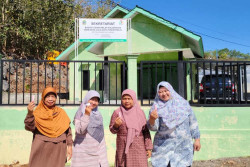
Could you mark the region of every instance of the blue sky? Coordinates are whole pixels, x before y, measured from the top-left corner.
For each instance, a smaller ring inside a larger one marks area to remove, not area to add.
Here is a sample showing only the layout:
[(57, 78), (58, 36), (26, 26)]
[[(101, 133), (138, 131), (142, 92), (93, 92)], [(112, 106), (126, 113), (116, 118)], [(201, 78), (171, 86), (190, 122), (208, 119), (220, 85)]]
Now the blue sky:
[(137, 5), (163, 18), (181, 26), (201, 36), (203, 40), (204, 50), (207, 51), (211, 50), (227, 48), (231, 50), (234, 49), (243, 53), (250, 53), (250, 0), (121, 0), (121, 5), (129, 9), (133, 9)]

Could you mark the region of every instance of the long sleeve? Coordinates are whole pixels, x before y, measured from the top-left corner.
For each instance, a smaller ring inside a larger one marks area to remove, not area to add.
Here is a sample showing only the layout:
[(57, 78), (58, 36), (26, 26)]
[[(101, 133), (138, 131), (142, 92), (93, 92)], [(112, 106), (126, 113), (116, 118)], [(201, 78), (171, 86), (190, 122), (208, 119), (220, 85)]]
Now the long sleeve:
[(34, 132), (35, 130), (35, 120), (34, 115), (28, 115), (27, 113), (25, 120), (24, 119), (25, 129), (28, 131)]
[(118, 133), (119, 129), (120, 128), (116, 128), (114, 127), (115, 121), (118, 116), (119, 115), (115, 112), (117, 111), (114, 111), (111, 117), (109, 128), (111, 132), (111, 133), (116, 134)]
[(151, 106), (151, 108), (149, 112), (147, 123), (148, 129), (152, 131), (158, 131), (159, 125), (159, 119), (158, 117), (155, 121), (155, 123), (152, 127), (149, 122), (150, 117), (150, 113), (154, 110), (154, 106), (155, 105)]
[(150, 133), (148, 128), (146, 124), (145, 124), (143, 128), (142, 134), (143, 132), (145, 146), (146, 150), (152, 150), (153, 148), (153, 146)]
[(80, 119), (80, 120), (75, 119), (75, 130), (77, 134), (85, 134), (89, 123), (90, 118), (91, 117), (85, 114), (83, 114), (83, 115)]
[(66, 136), (67, 145), (70, 146), (71, 146), (73, 142), (72, 135), (72, 131), (70, 126), (67, 131)]
[(193, 139), (199, 139), (200, 137), (200, 132), (198, 127), (198, 123), (195, 115), (192, 109), (190, 109), (189, 122), (191, 135)]
[(159, 119), (158, 117), (155, 121), (155, 123), (152, 127), (150, 124), (148, 119), (147, 123), (148, 129), (152, 131), (158, 131), (159, 125)]

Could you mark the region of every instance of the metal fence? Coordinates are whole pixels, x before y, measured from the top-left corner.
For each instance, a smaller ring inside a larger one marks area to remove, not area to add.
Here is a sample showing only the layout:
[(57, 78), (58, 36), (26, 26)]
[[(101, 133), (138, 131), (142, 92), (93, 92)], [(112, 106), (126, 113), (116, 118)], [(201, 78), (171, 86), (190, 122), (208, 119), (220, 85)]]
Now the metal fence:
[(190, 104), (194, 106), (250, 106), (250, 62), (246, 61), (211, 61), (199, 60), (197, 61), (142, 61), (139, 68), (140, 82), (139, 93), (142, 105), (151, 105), (156, 94), (156, 86), (161, 81), (166, 81), (170, 82), (176, 91), (185, 98), (189, 100)]
[[(126, 64), (122, 61), (58, 61), (36, 60), (1, 60), (0, 75), (1, 73), (0, 90), (0, 105), (27, 105), (34, 95), (36, 104), (40, 101), (42, 92), (45, 87), (50, 86), (55, 87), (58, 93), (57, 104), (62, 105), (79, 105), (82, 101), (85, 95), (88, 90), (96, 90), (101, 94), (100, 105), (121, 105), (121, 94), (123, 90), (127, 88)], [(180, 95), (189, 100), (190, 104), (194, 106), (250, 106), (250, 62), (246, 61), (209, 61), (199, 60), (197, 61), (141, 61), (138, 67), (138, 94), (141, 101), (141, 105), (151, 105), (156, 94), (156, 86), (161, 81), (167, 81), (171, 83), (174, 88)]]
[(39, 103), (43, 89), (48, 86), (55, 87), (58, 93), (57, 104), (62, 105), (79, 105), (82, 101), (87, 91), (91, 89), (99, 92), (101, 96), (100, 105), (121, 105), (120, 97), (121, 93), (126, 87), (126, 64), (122, 61), (59, 61), (37, 60), (1, 60), (1, 68), (0, 75), (1, 73), (0, 92), (0, 105), (27, 105), (32, 100), (32, 96), (35, 97), (35, 102)]

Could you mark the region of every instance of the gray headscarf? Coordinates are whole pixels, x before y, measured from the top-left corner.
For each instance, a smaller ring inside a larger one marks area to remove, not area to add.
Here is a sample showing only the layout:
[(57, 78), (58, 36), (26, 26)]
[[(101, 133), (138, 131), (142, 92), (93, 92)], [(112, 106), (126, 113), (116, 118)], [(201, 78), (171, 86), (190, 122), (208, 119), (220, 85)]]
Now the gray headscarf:
[[(87, 133), (95, 139), (100, 143), (103, 139), (104, 138), (104, 134), (103, 119), (101, 114), (98, 110), (98, 107), (95, 107), (90, 114), (90, 120), (87, 129)], [(85, 112), (86, 105), (90, 99), (94, 97), (98, 97), (100, 100), (100, 95), (97, 91), (91, 90), (89, 91), (88, 91), (83, 101), (75, 115), (74, 120), (78, 119), (79, 121)], [(72, 122), (74, 123), (76, 121)]]

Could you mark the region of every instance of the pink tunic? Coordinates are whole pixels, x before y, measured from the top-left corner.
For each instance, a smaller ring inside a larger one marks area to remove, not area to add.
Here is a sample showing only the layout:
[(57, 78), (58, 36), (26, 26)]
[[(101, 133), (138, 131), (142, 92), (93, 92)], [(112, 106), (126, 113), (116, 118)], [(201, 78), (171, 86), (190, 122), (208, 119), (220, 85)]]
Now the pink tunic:
[(116, 118), (120, 115), (116, 109), (113, 114), (111, 118), (110, 125), (110, 130), (113, 134), (117, 134), (116, 143), (116, 149), (115, 166), (118, 167), (148, 167), (147, 154), (146, 150), (152, 150), (153, 148), (150, 133), (148, 129), (146, 123), (143, 127), (141, 132), (139, 136), (134, 137), (133, 141), (129, 148), (129, 151), (127, 155), (125, 153), (126, 142), (127, 136), (128, 131), (127, 130), (126, 124), (124, 121), (118, 129), (115, 129), (113, 126), (115, 122)]
[(76, 136), (74, 142), (73, 154), (72, 156), (71, 167), (109, 167), (107, 156), (106, 143), (104, 137), (101, 143), (100, 143), (88, 134), (87, 129), (88, 123), (89, 125), (90, 117), (87, 115), (83, 114), (83, 115), (80, 120), (75, 119), (75, 126)]

